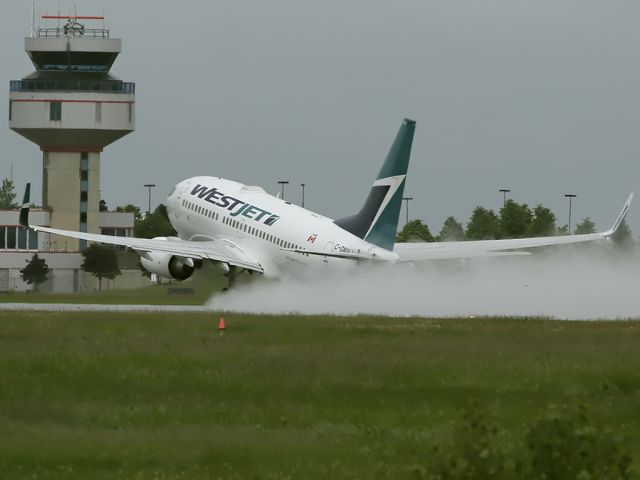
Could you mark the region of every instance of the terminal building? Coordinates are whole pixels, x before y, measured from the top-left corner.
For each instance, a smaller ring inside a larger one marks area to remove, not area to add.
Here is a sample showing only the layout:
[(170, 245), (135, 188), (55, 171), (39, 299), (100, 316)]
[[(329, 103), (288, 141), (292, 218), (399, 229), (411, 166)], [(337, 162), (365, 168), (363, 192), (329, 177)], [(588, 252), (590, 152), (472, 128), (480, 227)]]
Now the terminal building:
[[(31, 223), (61, 229), (129, 236), (133, 234), (133, 213), (99, 211), (101, 153), (105, 147), (133, 131), (135, 127), (135, 84), (121, 80), (109, 72), (121, 50), (122, 40), (111, 37), (109, 29), (103, 27), (86, 27), (87, 22), (100, 22), (104, 17), (70, 16), (43, 16), (43, 20), (56, 22), (56, 26), (34, 29), (31, 36), (25, 39), (25, 49), (35, 68), (34, 72), (21, 79), (10, 82), (9, 107), (9, 127), (38, 146), (42, 152), (42, 207), (32, 211)], [(25, 289), (18, 273), (35, 252), (45, 258), (50, 268), (55, 269), (47, 289), (54, 291), (75, 291), (89, 288), (80, 269), (85, 241), (30, 231), (19, 227), (18, 211), (1, 211), (0, 219), (0, 291)], [(18, 194), (23, 193), (18, 185)]]

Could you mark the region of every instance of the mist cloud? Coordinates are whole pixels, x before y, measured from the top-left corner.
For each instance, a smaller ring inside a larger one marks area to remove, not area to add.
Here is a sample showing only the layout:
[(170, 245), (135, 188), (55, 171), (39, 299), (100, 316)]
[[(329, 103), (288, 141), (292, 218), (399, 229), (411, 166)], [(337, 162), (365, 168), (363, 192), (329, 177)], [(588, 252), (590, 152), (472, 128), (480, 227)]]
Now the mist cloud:
[(561, 319), (611, 319), (640, 317), (640, 262), (636, 256), (615, 254), (606, 248), (564, 248), (533, 256), (465, 261), (425, 262), (415, 267), (405, 265), (397, 267), (358, 268), (348, 275), (327, 275), (304, 279), (285, 278), (277, 281), (260, 280), (211, 297), (209, 307), (227, 311), (266, 313), (334, 314), (339, 315), (374, 314), (393, 316), (546, 316)]

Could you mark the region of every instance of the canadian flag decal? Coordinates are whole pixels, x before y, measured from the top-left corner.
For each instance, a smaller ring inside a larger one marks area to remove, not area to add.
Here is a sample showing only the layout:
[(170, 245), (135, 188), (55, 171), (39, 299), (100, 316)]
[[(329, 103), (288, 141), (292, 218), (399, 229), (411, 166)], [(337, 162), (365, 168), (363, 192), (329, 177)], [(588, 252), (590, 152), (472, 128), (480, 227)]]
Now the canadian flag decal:
[(307, 242), (312, 243), (314, 243), (317, 237), (317, 234), (313, 233), (315, 234), (312, 234), (308, 237)]

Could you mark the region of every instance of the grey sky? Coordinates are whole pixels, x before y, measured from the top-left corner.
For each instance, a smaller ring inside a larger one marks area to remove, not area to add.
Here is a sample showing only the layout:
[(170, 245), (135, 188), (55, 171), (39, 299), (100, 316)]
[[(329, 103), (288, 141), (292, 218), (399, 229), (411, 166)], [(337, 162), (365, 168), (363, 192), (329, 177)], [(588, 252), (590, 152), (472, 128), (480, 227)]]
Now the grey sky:
[[(609, 227), (628, 192), (637, 191), (640, 174), (640, 64), (638, 60), (640, 1), (560, 0), (321, 1), (281, 0), (151, 2), (76, 0), (79, 15), (105, 14), (113, 36), (123, 39), (123, 50), (112, 72), (137, 86), (137, 131), (103, 151), (101, 190), (110, 207), (131, 202), (144, 207), (148, 199), (143, 183), (154, 182), (153, 204), (163, 201), (171, 186), (186, 177), (203, 174), (218, 175), (278, 191), (277, 180), (290, 180), (286, 198), (299, 202), (301, 181), (307, 184), (306, 206), (334, 218), (353, 213), (360, 207), (404, 116), (418, 121), (406, 193), (414, 197), (409, 214), (423, 219), (436, 234), (448, 214), (466, 222), (476, 204), (496, 209), (501, 206), (500, 188), (510, 188), (515, 201), (549, 206), (564, 225), (568, 208), (564, 193), (575, 193), (574, 220), (590, 215), (600, 228)], [(0, 71), (8, 104), (8, 81), (22, 77), (34, 70), (24, 51), (23, 39), (30, 29), (31, 1), (3, 0), (0, 4), (2, 59)], [(21, 193), (24, 182), (33, 181), (37, 200), (41, 189), (41, 154), (36, 146), (9, 130), (6, 119), (0, 131), (0, 177), (9, 176), (10, 160), (14, 161), (14, 179)], [(74, 2), (40, 0), (37, 4), (40, 13), (69, 12)], [(637, 236), (640, 226), (640, 198), (627, 219)]]

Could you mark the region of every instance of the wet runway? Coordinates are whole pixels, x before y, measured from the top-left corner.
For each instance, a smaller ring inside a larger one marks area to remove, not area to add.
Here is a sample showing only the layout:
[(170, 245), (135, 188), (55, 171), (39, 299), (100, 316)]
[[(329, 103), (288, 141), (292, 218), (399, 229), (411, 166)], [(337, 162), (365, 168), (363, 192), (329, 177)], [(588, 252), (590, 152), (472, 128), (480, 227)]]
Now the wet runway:
[(28, 311), (51, 312), (170, 312), (174, 313), (187, 312), (206, 313), (214, 311), (212, 307), (204, 305), (202, 306), (178, 305), (114, 305), (92, 304), (66, 304), (44, 303), (0, 303), (0, 311)]

